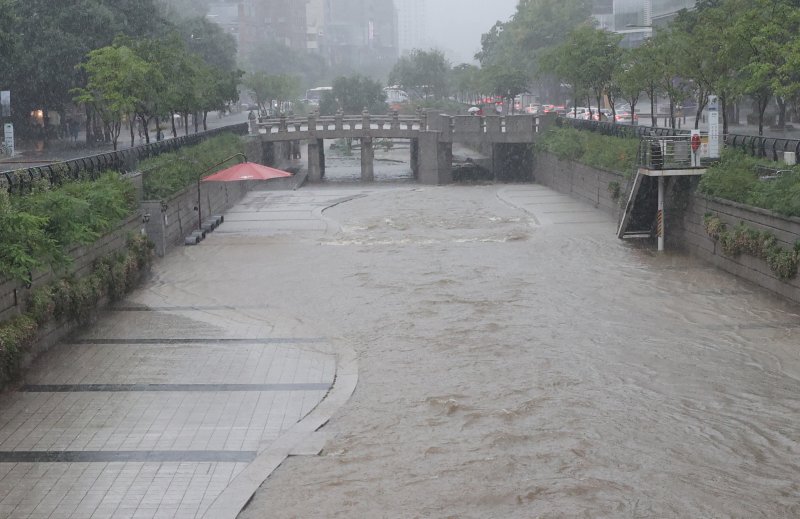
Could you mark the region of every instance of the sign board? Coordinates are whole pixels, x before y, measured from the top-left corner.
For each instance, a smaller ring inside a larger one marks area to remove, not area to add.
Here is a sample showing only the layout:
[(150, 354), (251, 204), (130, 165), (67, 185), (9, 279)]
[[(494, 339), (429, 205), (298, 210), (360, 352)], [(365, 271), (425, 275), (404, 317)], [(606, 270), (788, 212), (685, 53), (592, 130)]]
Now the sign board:
[(7, 122), (4, 126), (4, 143), (9, 151), (8, 155), (14, 155), (14, 133), (13, 124)]
[(719, 158), (721, 145), (720, 120), (718, 96), (710, 95), (707, 109), (708, 113), (709, 135), (709, 139), (708, 156), (713, 159)]
[(0, 91), (0, 117), (11, 117), (11, 108), (10, 91)]

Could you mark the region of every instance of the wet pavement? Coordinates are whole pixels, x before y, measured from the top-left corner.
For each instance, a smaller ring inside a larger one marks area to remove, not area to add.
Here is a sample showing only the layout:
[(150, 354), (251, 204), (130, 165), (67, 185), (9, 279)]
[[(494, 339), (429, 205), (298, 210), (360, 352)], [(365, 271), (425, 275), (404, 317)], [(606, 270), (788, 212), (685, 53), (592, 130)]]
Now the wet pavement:
[[(613, 220), (597, 209), (538, 185), (426, 187), (410, 183), (332, 184), (285, 192), (252, 192), (226, 216), (226, 222), (198, 247), (180, 249), (157, 264), (151, 281), (87, 332), (41, 359), (20, 391), (1, 396), (0, 450), (10, 457), (16, 452), (72, 453), (62, 459), (0, 461), (0, 512), (16, 517), (90, 517), (66, 506), (97, 503), (95, 517), (160, 517), (214, 515), (231, 494), (245, 495), (273, 471), (240, 518), (338, 517), (799, 517), (800, 318), (797, 307), (682, 254), (662, 254), (615, 239)], [(351, 398), (338, 392), (340, 365), (349, 350), (358, 366), (358, 384)], [(288, 437), (311, 433), (321, 424), (322, 435), (307, 445), (273, 449)], [(334, 398), (331, 414), (299, 432), (294, 423), (302, 424)], [(208, 451), (218, 458), (180, 460), (169, 457)], [(207, 385), (208, 398), (198, 398), (196, 385)], [(74, 459), (83, 450), (100, 460)], [(259, 464), (267, 451), (274, 454), (271, 464)], [(140, 460), (143, 451), (163, 458)]]

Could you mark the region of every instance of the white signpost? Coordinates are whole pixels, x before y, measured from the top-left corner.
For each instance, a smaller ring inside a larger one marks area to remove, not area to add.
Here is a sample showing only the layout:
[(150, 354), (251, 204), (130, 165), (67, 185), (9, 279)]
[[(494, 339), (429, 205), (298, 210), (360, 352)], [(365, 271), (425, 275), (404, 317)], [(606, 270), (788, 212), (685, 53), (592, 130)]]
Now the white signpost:
[(6, 123), (4, 126), (4, 143), (8, 151), (8, 156), (13, 156), (14, 152), (14, 131), (12, 123)]
[(708, 156), (713, 159), (720, 158), (721, 139), (720, 126), (720, 119), (718, 97), (714, 95), (710, 95), (707, 109), (708, 115), (709, 128), (708, 147)]
[(7, 153), (10, 157), (14, 155), (14, 131), (12, 123), (6, 123), (4, 126), (4, 142), (5, 146), (8, 151)]

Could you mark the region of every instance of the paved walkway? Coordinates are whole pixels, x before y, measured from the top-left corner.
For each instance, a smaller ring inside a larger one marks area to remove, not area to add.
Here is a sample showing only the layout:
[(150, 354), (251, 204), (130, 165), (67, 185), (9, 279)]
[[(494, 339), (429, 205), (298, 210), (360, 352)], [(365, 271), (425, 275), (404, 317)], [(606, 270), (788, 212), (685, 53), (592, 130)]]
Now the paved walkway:
[[(252, 193), (227, 216), (226, 223), (200, 247), (181, 249), (154, 267), (154, 276), (145, 287), (101, 316), (97, 324), (39, 358), (17, 390), (0, 395), (0, 518), (203, 517), (234, 517), (259, 484), (290, 452), (315, 454), (322, 447), (298, 441), (327, 420), (323, 415), (302, 430), (296, 427), (329, 393), (336, 376), (341, 386), (334, 346), (293, 316), (283, 315), (277, 302), (265, 292), (262, 301), (238, 302), (235, 289), (205, 300), (185, 290), (183, 280), (192, 276), (192, 262), (226, 259), (212, 243), (257, 234), (264, 236), (307, 230), (317, 237), (328, 229), (321, 209), (353, 196), (334, 191), (313, 197), (297, 193)], [(281, 441), (287, 446), (273, 462), (261, 457)], [(335, 399), (340, 403), (350, 395), (345, 391)], [(218, 274), (221, 280), (226, 276), (222, 264)], [(355, 381), (344, 379), (351, 392)]]

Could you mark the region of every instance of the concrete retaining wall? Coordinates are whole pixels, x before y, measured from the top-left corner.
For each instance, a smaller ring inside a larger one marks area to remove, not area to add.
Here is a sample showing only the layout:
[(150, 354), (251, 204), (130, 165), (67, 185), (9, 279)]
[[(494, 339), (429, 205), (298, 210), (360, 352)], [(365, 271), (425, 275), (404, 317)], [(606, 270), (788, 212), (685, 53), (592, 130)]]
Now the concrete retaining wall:
[(618, 183), (624, 192), (627, 181), (623, 175), (616, 172), (594, 168), (572, 161), (563, 161), (554, 155), (549, 153), (536, 152), (534, 160), (534, 180), (538, 183), (544, 185), (562, 193), (568, 194), (590, 203), (614, 216), (618, 217), (621, 211), (618, 199), (613, 198), (608, 186), (613, 182)]
[[(787, 218), (765, 210), (746, 206), (728, 201), (708, 198), (698, 193), (691, 193), (681, 218), (677, 218), (674, 209), (670, 215), (670, 208), (676, 205), (668, 193), (667, 202), (668, 211), (667, 246), (681, 249), (722, 269), (796, 302), (800, 302), (800, 276), (788, 281), (778, 279), (765, 261), (745, 254), (735, 258), (724, 255), (719, 244), (709, 237), (704, 227), (704, 215), (710, 213), (717, 216), (731, 227), (743, 222), (754, 229), (767, 230), (774, 234), (782, 246), (791, 249), (800, 237), (800, 218)], [(534, 174), (536, 182), (594, 205), (618, 217), (621, 210), (617, 201), (613, 201), (607, 185), (613, 181), (620, 182), (624, 196), (626, 181), (622, 175), (569, 161), (561, 161), (552, 154), (538, 153), (535, 159)]]
[[(146, 232), (155, 245), (156, 254), (162, 257), (173, 248), (184, 244), (184, 238), (199, 227), (200, 217), (204, 220), (213, 215), (224, 213), (228, 209), (239, 201), (251, 189), (252, 181), (242, 182), (215, 182), (201, 183), (199, 199), (197, 184), (187, 188), (165, 201), (146, 201), (142, 203), (144, 214), (150, 216), (146, 226)], [(198, 215), (198, 201), (201, 215)]]
[(690, 200), (685, 212), (681, 229), (676, 229), (675, 240), (682, 248), (694, 255), (726, 271), (757, 284), (796, 302), (800, 302), (800, 276), (787, 281), (779, 280), (765, 261), (745, 254), (735, 258), (724, 255), (720, 245), (709, 237), (704, 227), (704, 216), (708, 213), (717, 216), (731, 228), (742, 222), (749, 227), (760, 230), (766, 230), (775, 235), (781, 246), (791, 249), (796, 241), (800, 239), (800, 218), (787, 218), (768, 211), (722, 200), (708, 198), (696, 193)]

